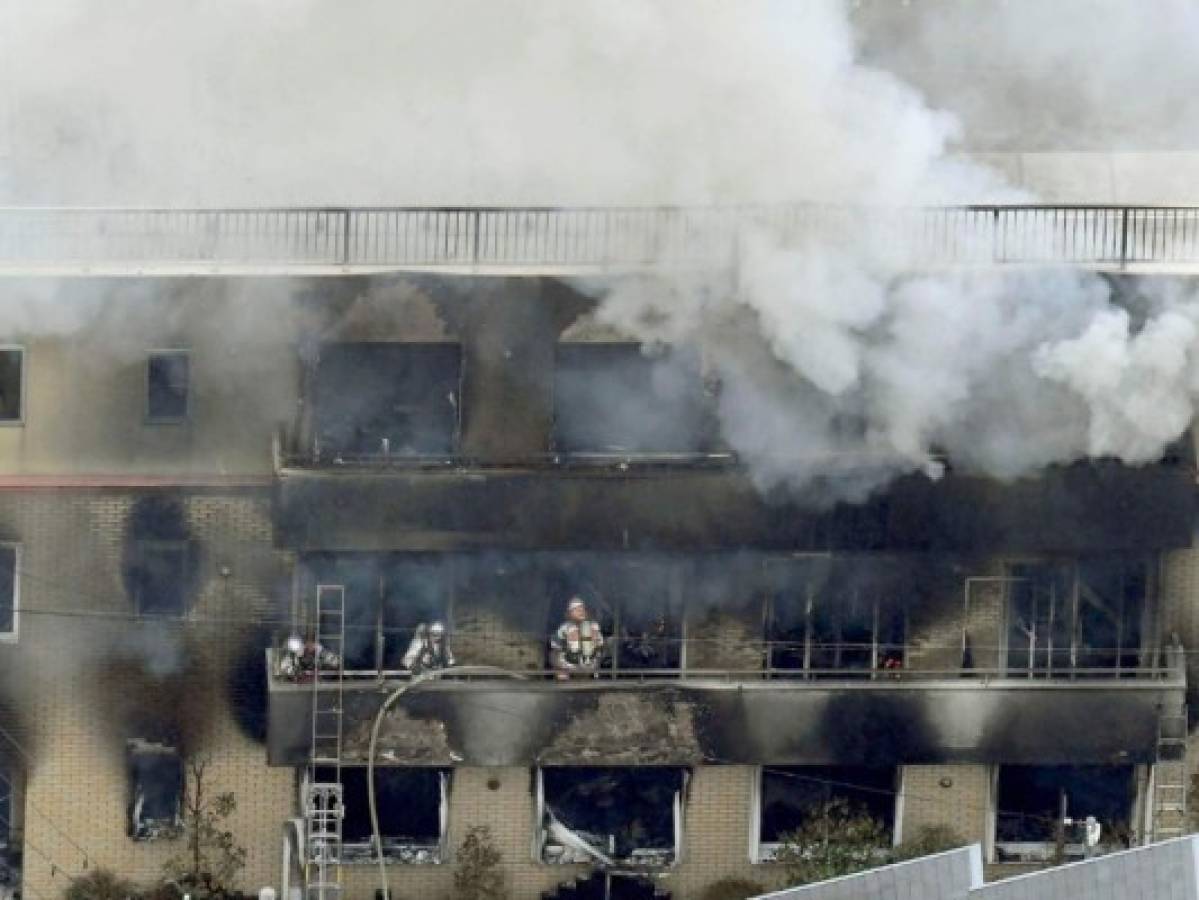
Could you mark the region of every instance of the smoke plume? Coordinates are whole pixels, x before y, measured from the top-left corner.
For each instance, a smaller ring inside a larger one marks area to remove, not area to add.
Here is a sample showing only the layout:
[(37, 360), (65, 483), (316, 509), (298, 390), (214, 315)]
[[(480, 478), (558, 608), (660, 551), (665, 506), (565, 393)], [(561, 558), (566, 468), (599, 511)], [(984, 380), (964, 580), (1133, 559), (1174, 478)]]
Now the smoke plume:
[[(78, 0), (4, 6), (0, 202), (27, 204), (141, 204), (708, 203), (829, 203), (866, 208), (1029, 199), (986, 168), (951, 154), (962, 146), (1018, 146), (1030, 119), (1016, 114), (1043, 97), (1070, 127), (1036, 131), (1036, 146), (1103, 132), (1110, 146), (1179, 146), (1189, 140), (1190, 118), (1176, 115), (1199, 24), (1187, 4), (1163, 2), (1150, 17), (1111, 0), (1052, 3), (910, 4), (701, 0), (684, 5), (632, 0), (509, 0), (360, 0), (342, 5), (300, 0), (202, 4), (138, 0), (100, 6)], [(854, 228), (834, 228), (801, 244), (756, 227), (743, 233), (735, 275), (704, 278), (671, 274), (597, 288), (601, 321), (645, 343), (664, 342), (697, 350), (720, 385), (719, 416), (724, 439), (748, 462), (763, 490), (783, 487), (816, 496), (860, 498), (904, 471), (938, 472), (941, 453), (962, 469), (1008, 478), (1091, 454), (1148, 463), (1188, 427), (1199, 383), (1193, 349), (1199, 302), (1179, 285), (1143, 284), (1145, 314), (1131, 312), (1099, 276), (1058, 271), (922, 273), (910, 249)], [(1135, 70), (1153, 102), (1110, 101)]]

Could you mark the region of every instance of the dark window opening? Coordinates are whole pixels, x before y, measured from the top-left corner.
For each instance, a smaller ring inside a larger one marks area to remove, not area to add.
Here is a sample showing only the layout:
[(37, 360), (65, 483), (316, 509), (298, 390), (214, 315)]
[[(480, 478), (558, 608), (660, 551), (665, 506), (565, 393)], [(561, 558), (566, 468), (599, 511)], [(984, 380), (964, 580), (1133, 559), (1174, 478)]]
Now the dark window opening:
[(1115, 557), (1082, 560), (1079, 564), (1079, 607), (1077, 665), (1086, 668), (1114, 667), (1135, 670), (1141, 663), (1142, 621), (1149, 595), (1149, 578), (1148, 567), (1144, 560)]
[(0, 348), (0, 422), (21, 422), (23, 417), (24, 350), (19, 348)]
[(309, 586), (304, 595), (309, 598), (308, 623), (314, 622), (316, 585), (337, 585), (345, 588), (344, 633), (342, 649), (345, 670), (357, 672), (397, 671), (418, 627), (439, 620), (448, 623), (448, 603), (449, 589), (446, 563), (439, 557), (413, 554), (380, 555), (348, 554), (344, 555), (314, 555), (305, 560), (305, 573)]
[(1143, 619), (1150, 602), (1148, 562), (1142, 558), (1115, 556), (1081, 560), (1075, 564), (1040, 563), (1012, 565), (1007, 585), (1006, 664), (1009, 670), (1039, 675), (1078, 669), (1126, 669), (1134, 672), (1142, 661)]
[(17, 629), (18, 584), (17, 580), (18, 564), (18, 548), (11, 545), (0, 545), (0, 634), (14, 635)]
[[(1133, 812), (1137, 788), (1134, 767), (1001, 766), (998, 774), (996, 794), (996, 850), (999, 861), (1026, 859), (1042, 860), (1052, 858), (1059, 839), (1065, 856), (1084, 856), (1084, 844), (1081, 823), (1090, 815), (1100, 823), (1100, 846), (1109, 849), (1122, 849), (1131, 845), (1133, 834)], [(1063, 817), (1071, 818), (1073, 824), (1065, 825)]]
[(577, 880), (569, 884), (562, 884), (554, 891), (541, 893), (542, 900), (671, 900), (673, 894), (657, 885), (653, 880), (624, 873), (604, 872), (596, 872), (589, 877)]
[(898, 773), (894, 767), (877, 768), (821, 766), (804, 767), (770, 767), (762, 770), (760, 789), (759, 836), (762, 856), (769, 857), (773, 848), (785, 841), (787, 837), (833, 813), (843, 812), (855, 817), (865, 816), (874, 820), (879, 828), (881, 846), (890, 846), (894, 831)]
[(130, 581), (137, 615), (153, 617), (183, 617), (186, 613), (186, 600), (190, 575), (190, 546), (185, 541), (157, 541), (145, 540), (137, 542), (135, 563), (130, 572)]
[(453, 344), (378, 343), (324, 344), (316, 369), (313, 396), (316, 449), (318, 455), (377, 457), (452, 454), (456, 448), (461, 370), (461, 348)]
[[(384, 857), (392, 862), (421, 863), (440, 861), (446, 833), (450, 770), (431, 768), (400, 768), (383, 766), (375, 769), (376, 800)], [(342, 824), (343, 850), (347, 861), (371, 862), (375, 859), (368, 793), (368, 770), (364, 765), (340, 769), (345, 814)], [(315, 771), (316, 781), (336, 780), (336, 770), (320, 768)]]
[(130, 789), (130, 800), (128, 810), (128, 834), (135, 842), (178, 837), (182, 828), (181, 816), (184, 787), (183, 763), (177, 749), (160, 744), (143, 741), (131, 741), (126, 747)]
[(676, 860), (681, 837), (682, 806), (687, 776), (686, 769), (666, 767), (630, 767), (616, 768), (554, 767), (539, 770), (539, 804), (543, 830), (542, 861), (561, 864), (629, 862), (648, 866), (672, 864)]
[(149, 354), (147, 365), (147, 416), (150, 421), (180, 421), (188, 416), (190, 380), (190, 354), (186, 351), (154, 351)]
[(714, 416), (697, 359), (689, 353), (671, 352), (649, 355), (637, 344), (603, 343), (560, 344), (557, 349), (554, 391), (554, 449), (566, 453), (631, 454), (709, 453), (715, 446)]
[(772, 565), (772, 586), (766, 626), (769, 668), (841, 677), (848, 672), (868, 672), (903, 667), (906, 632), (905, 604), (902, 599), (902, 587), (894, 572), (885, 571), (885, 566), (869, 569), (858, 562), (818, 558)]

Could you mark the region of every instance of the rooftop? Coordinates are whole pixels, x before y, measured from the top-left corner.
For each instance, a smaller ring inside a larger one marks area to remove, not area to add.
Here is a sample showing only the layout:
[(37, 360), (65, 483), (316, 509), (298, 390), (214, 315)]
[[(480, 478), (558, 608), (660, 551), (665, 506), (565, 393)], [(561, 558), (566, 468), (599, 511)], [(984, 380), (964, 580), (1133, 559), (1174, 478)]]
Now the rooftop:
[(745, 245), (761, 235), (791, 248), (817, 238), (824, 242), (861, 242), (916, 269), (969, 266), (1066, 265), (1113, 271), (1199, 273), (1199, 207), (1033, 205), (876, 208), (789, 205), (766, 207), (530, 207), (252, 208), (196, 209), (0, 208), (0, 275), (164, 275), (187, 274), (322, 275), (414, 271), (472, 274), (581, 274), (662, 267), (721, 268), (735, 264)]

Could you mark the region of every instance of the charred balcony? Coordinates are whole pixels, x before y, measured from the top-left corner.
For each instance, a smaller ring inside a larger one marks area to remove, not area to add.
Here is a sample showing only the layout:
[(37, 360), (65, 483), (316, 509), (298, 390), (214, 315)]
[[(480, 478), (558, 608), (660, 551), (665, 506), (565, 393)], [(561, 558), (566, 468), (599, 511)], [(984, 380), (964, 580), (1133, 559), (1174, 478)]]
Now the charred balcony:
[[(832, 669), (802, 680), (772, 671), (613, 672), (592, 680), (563, 683), (538, 677), (521, 680), (442, 680), (417, 684), (385, 718), (377, 751), (379, 764), (411, 766), (666, 765), (728, 764), (811, 765), (886, 765), (952, 763), (1098, 765), (1149, 763), (1156, 757), (1160, 711), (1181, 708), (1186, 683), (1177, 669), (1140, 669), (1133, 678), (1116, 678), (1111, 671), (1081, 670), (1063, 678), (1030, 678), (999, 671), (913, 671), (856, 680)], [(271, 676), (268, 703), (268, 759), (271, 765), (305, 765), (311, 753), (312, 685)], [(343, 752), (346, 764), (365, 763), (370, 729), (385, 697), (406, 680), (393, 672), (381, 680), (346, 681), (342, 689), (345, 729)]]
[[(503, 668), (516, 680), (471, 679), (415, 683), (386, 724), (382, 759), (393, 764), (578, 765), (689, 765), (703, 762), (790, 765), (952, 762), (1099, 764), (1148, 760), (1156, 750), (1158, 715), (1181, 708), (1186, 687), (1179, 646), (1164, 647), (1157, 616), (1155, 559), (1141, 554), (998, 563), (916, 556), (537, 554), (306, 554), (298, 568), (295, 633), (312, 636), (318, 595), (333, 591), (344, 605), (340, 660), (298, 668), (293, 657), (268, 654), (270, 755), (276, 764), (295, 764), (308, 750), (314, 686), (330, 687), (335, 666), (346, 698), (346, 754), (360, 762), (371, 720), (386, 694), (411, 681), (407, 668), (428, 622), (446, 622), (452, 664)], [(583, 597), (604, 641), (593, 671), (563, 681), (551, 646), (568, 597)]]

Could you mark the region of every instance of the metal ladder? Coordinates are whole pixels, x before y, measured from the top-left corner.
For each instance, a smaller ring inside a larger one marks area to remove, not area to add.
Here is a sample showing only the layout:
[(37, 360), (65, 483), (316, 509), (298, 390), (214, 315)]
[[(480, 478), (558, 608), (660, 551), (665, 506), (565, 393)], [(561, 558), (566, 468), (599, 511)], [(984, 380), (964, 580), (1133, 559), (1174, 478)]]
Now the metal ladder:
[(1164, 711), (1159, 715), (1156, 757), (1153, 774), (1153, 817), (1152, 838), (1154, 842), (1182, 836), (1188, 832), (1188, 775), (1186, 761), (1186, 748), (1188, 728), (1187, 708), (1183, 704), (1179, 711), (1171, 714)]
[[(305, 874), (306, 900), (339, 900), (344, 895), (341, 874), (344, 801), (341, 781), (342, 735), (344, 695), (345, 587), (341, 585), (318, 585), (316, 591), (314, 638), (318, 647), (336, 656), (336, 667), (322, 672), (319, 648), (313, 672), (311, 753), (308, 778), (303, 789), (303, 802), (306, 831)], [(318, 768), (332, 770), (333, 779), (317, 780)]]

